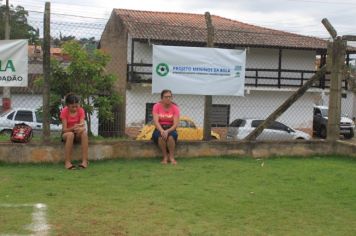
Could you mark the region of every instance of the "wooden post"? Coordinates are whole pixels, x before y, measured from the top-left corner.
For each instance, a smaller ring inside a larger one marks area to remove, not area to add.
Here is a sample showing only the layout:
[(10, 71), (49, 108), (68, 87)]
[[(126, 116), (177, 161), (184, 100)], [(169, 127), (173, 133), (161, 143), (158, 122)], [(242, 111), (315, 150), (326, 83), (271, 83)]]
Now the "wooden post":
[[(211, 139), (211, 117), (212, 101), (212, 97), (213, 96), (209, 95), (205, 97), (204, 114), (204, 119), (203, 136), (203, 140), (207, 141)], [(207, 47), (211, 47), (210, 48), (214, 47), (214, 28), (212, 24), (211, 16), (209, 12), (205, 12), (205, 16), (207, 28)]]
[(50, 102), (50, 2), (46, 2), (45, 4), (44, 21), (44, 27), (43, 50), (43, 69), (44, 79), (43, 102), (43, 137), (42, 137), (44, 142), (49, 142), (50, 140), (50, 114), (49, 110)]
[(337, 33), (333, 26), (331, 24), (328, 20), (329, 19), (324, 18), (323, 20), (322, 18), (322, 23), (328, 31), (332, 38), (335, 39), (337, 37)]
[(326, 73), (326, 66), (323, 66), (320, 70), (301, 87), (290, 97), (276, 110), (263, 122), (244, 139), (244, 140), (248, 140), (250, 141), (254, 140), (262, 133), (265, 128), (269, 126), (295, 102), (318, 80), (323, 77)]
[(346, 41), (340, 37), (336, 37), (333, 43), (331, 53), (330, 51), (329, 57), (331, 57), (331, 76), (330, 91), (329, 102), (328, 119), (327, 136), (327, 140), (332, 141), (336, 141), (339, 137), (340, 133), (341, 105), (341, 94), (342, 82), (344, 75), (345, 58), (346, 50)]
[(279, 49), (279, 53), (278, 68), (278, 88), (282, 87), (281, 86), (281, 78), (282, 62), (282, 49)]
[(322, 21), (323, 24), (333, 38), (333, 42), (328, 44), (328, 68), (331, 72), (330, 94), (329, 99), (328, 121), (327, 132), (327, 139), (330, 141), (335, 141), (339, 138), (340, 132), (341, 106), (341, 95), (342, 81), (344, 76), (345, 60), (346, 50), (347, 44), (346, 40), (351, 40), (356, 39), (356, 37), (349, 35), (342, 36), (337, 36), (337, 32), (325, 17)]
[[(4, 87), (3, 89), (2, 106), (4, 111), (7, 110), (11, 109), (11, 88), (9, 87)], [(9, 0), (6, 0), (6, 4), (5, 19), (5, 40), (9, 40), (10, 38), (10, 26), (9, 22), (10, 18), (10, 13)]]

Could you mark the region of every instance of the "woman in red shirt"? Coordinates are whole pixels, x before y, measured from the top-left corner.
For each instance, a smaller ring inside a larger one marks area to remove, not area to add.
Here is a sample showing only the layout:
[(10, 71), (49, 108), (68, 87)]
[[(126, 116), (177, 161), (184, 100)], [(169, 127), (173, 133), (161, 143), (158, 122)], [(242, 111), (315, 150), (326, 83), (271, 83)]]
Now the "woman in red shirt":
[(162, 164), (167, 164), (169, 160), (173, 164), (177, 164), (174, 155), (175, 148), (178, 136), (176, 129), (179, 123), (179, 117), (180, 113), (179, 108), (176, 104), (172, 102), (172, 92), (169, 90), (163, 90), (161, 93), (161, 101), (155, 104), (152, 111), (154, 124), (156, 128), (152, 134), (152, 138), (156, 144), (158, 144), (161, 150), (163, 155)]
[(85, 126), (85, 112), (83, 108), (79, 104), (79, 100), (77, 96), (71, 93), (66, 96), (65, 102), (67, 106), (62, 109), (60, 116), (62, 123), (62, 138), (65, 143), (65, 166), (68, 170), (72, 170), (76, 168), (71, 162), (72, 157), (72, 151), (74, 142), (81, 142), (82, 150), (82, 163), (77, 167), (82, 168), (87, 168), (88, 164), (88, 137)]

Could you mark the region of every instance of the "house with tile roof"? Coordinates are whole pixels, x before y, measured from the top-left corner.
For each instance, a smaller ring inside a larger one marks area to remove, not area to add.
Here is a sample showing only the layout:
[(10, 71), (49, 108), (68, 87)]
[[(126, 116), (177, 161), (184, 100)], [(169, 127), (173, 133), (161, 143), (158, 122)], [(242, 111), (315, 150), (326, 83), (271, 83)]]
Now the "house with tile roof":
[[(252, 25), (218, 16), (212, 15), (212, 23), (214, 27), (214, 48), (247, 49), (245, 87), (245, 97), (213, 96), (213, 112), (212, 123), (218, 126), (226, 126), (237, 117), (253, 117), (264, 118), (275, 109), (309, 78), (314, 74), (318, 67), (326, 64), (327, 41), (319, 38), (306, 36)], [(120, 127), (141, 126), (149, 120), (152, 104), (160, 99), (158, 94), (151, 94), (152, 70), (152, 45), (164, 45), (206, 47), (207, 35), (207, 28), (204, 14), (144, 11), (121, 9), (114, 9), (102, 35), (99, 47), (110, 54), (112, 59), (107, 69), (118, 76), (116, 87), (125, 100), (118, 109)], [(322, 99), (328, 92), (329, 80), (327, 76), (307, 92), (297, 104), (297, 108), (282, 116), (282, 121), (294, 127), (311, 128), (312, 108), (314, 104), (326, 102)], [(203, 112), (204, 96), (176, 95), (174, 100), (181, 106), (182, 114), (192, 117), (200, 126), (203, 122)], [(356, 54), (356, 49), (349, 47), (347, 51), (347, 64), (351, 54)], [(354, 94), (350, 93), (347, 100), (347, 105), (355, 101)], [(348, 87), (345, 81), (342, 86)], [(316, 58), (320, 58), (317, 66)], [(196, 112), (198, 107), (201, 112)]]

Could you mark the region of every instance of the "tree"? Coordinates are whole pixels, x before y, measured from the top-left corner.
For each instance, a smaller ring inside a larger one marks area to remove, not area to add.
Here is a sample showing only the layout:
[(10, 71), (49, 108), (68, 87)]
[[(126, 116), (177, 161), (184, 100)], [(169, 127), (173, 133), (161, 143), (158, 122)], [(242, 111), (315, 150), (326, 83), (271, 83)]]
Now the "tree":
[[(30, 44), (40, 45), (39, 36), (39, 30), (29, 25), (27, 20), (28, 16), (28, 12), (21, 6), (15, 6), (11, 5), (9, 11), (10, 17), (9, 21), (10, 25), (10, 39), (28, 39)], [(5, 20), (6, 6), (2, 5), (0, 8), (0, 39), (5, 39)]]
[[(70, 61), (69, 66), (52, 58), (51, 65), (50, 111), (51, 115), (58, 118), (61, 104), (61, 100), (67, 93), (72, 92), (76, 94), (80, 97), (81, 103), (86, 112), (86, 119), (88, 126), (88, 133), (91, 134), (91, 116), (96, 108), (98, 110), (99, 118), (105, 120), (112, 121), (114, 116), (112, 108), (120, 103), (121, 96), (113, 90), (116, 79), (114, 75), (105, 73), (105, 67), (111, 58), (102, 51), (95, 49), (93, 52), (89, 53), (76, 41), (70, 41), (63, 44), (63, 52), (70, 57)], [(44, 82), (42, 78), (39, 82), (40, 83)]]

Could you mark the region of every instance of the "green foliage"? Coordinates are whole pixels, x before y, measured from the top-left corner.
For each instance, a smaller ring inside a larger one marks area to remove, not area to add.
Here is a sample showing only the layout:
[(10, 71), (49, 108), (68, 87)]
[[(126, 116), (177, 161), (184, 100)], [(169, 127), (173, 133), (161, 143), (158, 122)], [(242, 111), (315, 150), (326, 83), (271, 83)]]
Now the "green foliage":
[[(12, 4), (10, 7), (10, 39), (28, 39), (30, 44), (40, 45), (39, 34), (39, 30), (35, 28), (28, 24), (27, 18), (28, 16), (28, 11), (25, 10), (23, 6), (18, 6), (14, 7)], [(7, 6), (4, 5), (0, 6), (0, 39), (4, 39), (5, 37), (5, 19), (6, 7)]]
[[(88, 130), (90, 134), (90, 114), (91, 116), (96, 108), (99, 112), (99, 118), (106, 120), (113, 120), (113, 114), (112, 110), (114, 106), (118, 105), (120, 101), (120, 96), (113, 89), (116, 78), (114, 75), (105, 73), (105, 67), (110, 60), (109, 56), (101, 51), (96, 49), (90, 53), (81, 46), (79, 42), (75, 41), (69, 41), (63, 44), (63, 52), (69, 55), (70, 59), (70, 63), (68, 64), (62, 63), (53, 58), (51, 62), (51, 74), (50, 89), (51, 91), (50, 106), (51, 115), (57, 118), (59, 114), (59, 109), (61, 104), (61, 100), (67, 93), (72, 92), (76, 94), (80, 97), (82, 105), (86, 112), (86, 117), (88, 125)], [(43, 82), (43, 79), (37, 82), (40, 86)]]

